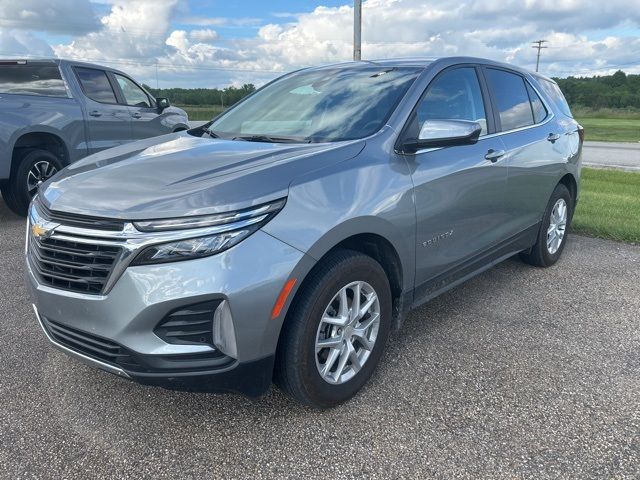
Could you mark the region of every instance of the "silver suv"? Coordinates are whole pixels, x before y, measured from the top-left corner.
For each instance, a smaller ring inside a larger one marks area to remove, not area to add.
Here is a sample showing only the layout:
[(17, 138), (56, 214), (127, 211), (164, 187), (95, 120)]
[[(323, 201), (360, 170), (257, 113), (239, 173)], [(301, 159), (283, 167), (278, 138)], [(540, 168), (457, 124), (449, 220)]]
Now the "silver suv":
[(561, 255), (578, 195), (583, 130), (573, 118), (555, 81), (509, 65), (473, 58), (444, 58), (436, 60), (391, 60), (342, 64), (297, 71), (269, 84), (201, 128), (112, 148), (70, 165), (42, 186), (29, 211), (27, 262), (37, 318), (53, 345), (91, 364), (135, 381), (182, 389), (239, 391), (254, 397), (265, 392), (273, 381), (301, 402), (327, 408), (349, 399), (366, 383), (379, 362), (391, 329), (400, 325), (409, 310), (517, 253), (528, 263), (542, 267), (553, 265)]

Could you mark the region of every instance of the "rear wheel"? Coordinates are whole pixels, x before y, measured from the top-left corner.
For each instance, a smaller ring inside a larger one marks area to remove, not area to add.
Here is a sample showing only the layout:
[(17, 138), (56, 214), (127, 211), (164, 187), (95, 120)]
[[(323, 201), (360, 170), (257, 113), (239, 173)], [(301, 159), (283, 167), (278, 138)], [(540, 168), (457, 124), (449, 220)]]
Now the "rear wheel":
[(301, 402), (320, 408), (328, 408), (346, 401), (358, 392), (371, 376), (380, 359), (389, 334), (391, 322), (391, 294), (388, 279), (382, 267), (372, 258), (357, 252), (343, 250), (331, 255), (311, 274), (296, 296), (296, 300), (286, 321), (278, 348), (275, 378), (277, 384), (286, 392)]
[(541, 226), (536, 243), (531, 249), (520, 254), (523, 261), (532, 265), (542, 267), (547, 267), (555, 264), (560, 257), (564, 248), (566, 242), (568, 230), (573, 210), (572, 196), (564, 184), (558, 184), (552, 194), (543, 218)]
[(12, 170), (10, 179), (2, 186), (2, 195), (8, 207), (14, 212), (19, 215), (25, 216), (30, 202), (37, 191), (40, 184), (47, 180), (61, 169), (63, 168), (62, 161), (49, 151), (38, 149), (33, 149), (27, 151)]

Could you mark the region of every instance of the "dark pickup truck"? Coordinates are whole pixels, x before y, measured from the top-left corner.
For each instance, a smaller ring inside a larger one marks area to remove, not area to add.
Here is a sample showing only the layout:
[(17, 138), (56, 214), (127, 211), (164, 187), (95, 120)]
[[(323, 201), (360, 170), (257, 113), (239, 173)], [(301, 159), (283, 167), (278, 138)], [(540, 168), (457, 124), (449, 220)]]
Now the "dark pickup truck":
[(121, 71), (96, 65), (59, 59), (45, 60), (0, 60), (0, 189), (9, 208), (18, 214), (25, 215), (31, 198), (41, 183), (65, 166), (90, 154), (131, 141), (188, 129), (188, 118), (183, 110), (170, 106), (167, 98), (155, 98), (129, 76)]

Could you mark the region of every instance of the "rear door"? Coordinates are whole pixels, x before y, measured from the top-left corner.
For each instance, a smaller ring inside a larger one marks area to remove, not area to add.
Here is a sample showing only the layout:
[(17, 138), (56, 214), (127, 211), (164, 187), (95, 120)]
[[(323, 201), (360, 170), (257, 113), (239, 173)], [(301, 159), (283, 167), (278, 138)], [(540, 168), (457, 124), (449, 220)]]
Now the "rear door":
[(542, 100), (538, 93), (524, 76), (511, 70), (485, 66), (484, 71), (491, 94), (496, 116), (495, 120), (506, 153), (503, 161), (508, 170), (506, 201), (509, 209), (507, 226), (509, 233), (513, 235), (530, 230), (532, 234), (537, 234), (537, 224), (541, 219), (549, 198), (563, 171), (567, 171), (563, 165), (567, 162), (566, 145), (567, 140), (565, 130)]
[(117, 73), (112, 73), (115, 82), (130, 113), (132, 121), (132, 134), (134, 139), (141, 139), (159, 135), (171, 132), (170, 126), (162, 124), (162, 116), (158, 112), (155, 100), (150, 97), (138, 84), (128, 77)]
[(131, 117), (127, 106), (119, 104), (115, 92), (107, 74), (104, 70), (93, 68), (74, 66), (73, 70), (84, 94), (83, 108), (86, 121), (86, 129), (88, 138), (89, 154), (126, 143), (132, 140)]
[(498, 248), (498, 244), (505, 238), (505, 194), (507, 171), (499, 155), (503, 147), (500, 139), (492, 135), (494, 128), (487, 93), (477, 67), (464, 65), (447, 69), (432, 80), (405, 129), (415, 138), (423, 123), (431, 119), (460, 119), (476, 121), (484, 128), (476, 144), (424, 149), (406, 157), (413, 172), (417, 226), (416, 265), (416, 301), (464, 275), (465, 269), (482, 263), (488, 254)]

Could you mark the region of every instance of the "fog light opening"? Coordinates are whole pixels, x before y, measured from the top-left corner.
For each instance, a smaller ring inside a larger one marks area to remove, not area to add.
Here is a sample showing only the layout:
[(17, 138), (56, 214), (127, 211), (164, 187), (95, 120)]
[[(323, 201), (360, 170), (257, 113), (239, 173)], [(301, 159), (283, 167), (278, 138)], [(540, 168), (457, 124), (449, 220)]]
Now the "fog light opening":
[(228, 302), (227, 300), (223, 300), (216, 309), (214, 313), (213, 324), (212, 328), (213, 332), (213, 340), (214, 346), (227, 356), (237, 359), (237, 349), (235, 331), (231, 313)]

